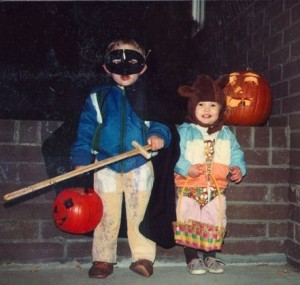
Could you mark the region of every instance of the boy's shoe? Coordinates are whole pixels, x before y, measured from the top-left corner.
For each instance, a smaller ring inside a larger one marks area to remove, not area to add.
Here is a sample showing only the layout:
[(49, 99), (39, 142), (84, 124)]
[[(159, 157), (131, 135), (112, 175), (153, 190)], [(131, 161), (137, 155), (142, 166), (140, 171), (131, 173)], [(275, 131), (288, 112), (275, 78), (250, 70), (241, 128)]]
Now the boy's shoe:
[(105, 278), (113, 273), (113, 263), (102, 262), (94, 261), (92, 266), (89, 270), (89, 277), (92, 278)]
[(150, 277), (153, 273), (153, 262), (150, 261), (145, 259), (140, 259), (135, 262), (133, 262), (130, 266), (130, 270), (131, 270), (136, 273), (145, 277)]
[(203, 261), (199, 259), (194, 259), (188, 263), (188, 269), (189, 273), (193, 274), (194, 275), (199, 275), (204, 274), (206, 273), (206, 269), (204, 268)]
[(208, 272), (213, 273), (223, 273), (224, 271), (223, 267), (221, 266), (226, 264), (222, 261), (213, 257), (207, 257), (205, 260), (205, 266)]

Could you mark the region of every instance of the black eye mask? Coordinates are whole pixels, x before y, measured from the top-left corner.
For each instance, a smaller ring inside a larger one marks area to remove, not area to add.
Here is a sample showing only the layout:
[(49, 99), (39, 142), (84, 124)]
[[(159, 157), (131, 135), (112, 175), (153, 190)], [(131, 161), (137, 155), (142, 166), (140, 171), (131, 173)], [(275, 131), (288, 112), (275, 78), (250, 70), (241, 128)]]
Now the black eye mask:
[(105, 64), (107, 69), (112, 73), (122, 75), (127, 75), (136, 74), (140, 73), (143, 69), (145, 65), (145, 59), (142, 54), (134, 50), (128, 49), (118, 49), (112, 51), (106, 55), (105, 60)]

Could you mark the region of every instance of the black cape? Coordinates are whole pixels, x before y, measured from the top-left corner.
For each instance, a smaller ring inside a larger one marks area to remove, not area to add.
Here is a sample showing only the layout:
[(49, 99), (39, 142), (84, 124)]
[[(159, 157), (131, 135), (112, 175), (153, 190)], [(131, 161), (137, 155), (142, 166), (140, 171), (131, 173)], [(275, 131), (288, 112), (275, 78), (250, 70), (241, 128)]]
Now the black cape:
[(143, 235), (157, 243), (160, 246), (164, 248), (170, 248), (176, 245), (174, 239), (174, 235), (172, 226), (172, 222), (176, 220), (176, 210), (175, 201), (176, 197), (174, 179), (174, 168), (179, 156), (180, 151), (179, 146), (179, 135), (176, 127), (172, 120), (169, 116), (168, 107), (158, 98), (159, 90), (155, 90), (154, 86), (147, 86), (145, 82), (140, 79), (136, 84), (126, 88), (126, 94), (135, 112), (144, 120), (158, 121), (167, 125), (170, 129), (172, 135), (172, 139), (169, 146), (159, 151), (157, 156), (153, 156), (152, 160), (154, 171), (154, 184), (144, 219), (140, 226), (140, 231)]

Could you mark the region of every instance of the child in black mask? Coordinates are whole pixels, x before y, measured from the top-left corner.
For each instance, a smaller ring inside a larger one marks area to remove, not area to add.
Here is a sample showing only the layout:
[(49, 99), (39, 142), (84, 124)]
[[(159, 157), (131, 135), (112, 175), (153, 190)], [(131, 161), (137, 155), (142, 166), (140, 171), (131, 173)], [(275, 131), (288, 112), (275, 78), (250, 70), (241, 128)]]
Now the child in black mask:
[[(112, 79), (112, 83), (99, 85), (88, 97), (80, 118), (77, 137), (71, 152), (73, 165), (77, 168), (91, 163), (94, 156), (99, 161), (133, 149), (132, 141), (136, 141), (141, 145), (150, 144), (152, 152), (166, 147), (170, 144), (171, 138), (170, 129), (165, 125), (156, 121), (147, 121), (133, 106), (128, 98), (127, 89), (135, 84), (147, 68), (144, 51), (135, 40), (128, 40), (120, 39), (112, 42), (107, 48), (103, 68)], [(127, 222), (127, 230), (129, 244), (132, 256), (132, 262), (130, 269), (134, 272), (146, 277), (152, 276), (156, 250), (156, 243), (142, 235), (139, 230), (139, 226), (144, 217), (152, 189), (154, 178), (152, 162), (140, 155), (138, 155), (107, 166), (94, 173), (94, 188), (102, 200), (104, 207), (104, 213), (101, 221), (94, 231), (92, 255), (93, 255), (93, 264), (89, 271), (89, 276), (95, 278), (105, 278), (113, 273), (113, 269), (117, 258), (117, 241), (121, 219), (123, 193), (125, 198)]]

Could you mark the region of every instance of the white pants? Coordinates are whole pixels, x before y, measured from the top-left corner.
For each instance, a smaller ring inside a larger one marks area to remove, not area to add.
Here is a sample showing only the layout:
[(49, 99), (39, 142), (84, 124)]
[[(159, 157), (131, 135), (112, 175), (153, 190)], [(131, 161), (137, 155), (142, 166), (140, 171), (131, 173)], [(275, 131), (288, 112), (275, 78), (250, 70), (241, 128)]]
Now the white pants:
[(118, 236), (121, 220), (121, 216), (123, 193), (125, 197), (127, 224), (127, 230), (128, 240), (132, 256), (132, 263), (139, 259), (146, 259), (154, 262), (156, 251), (156, 244), (142, 235), (139, 231), (139, 226), (144, 217), (153, 185), (154, 177), (152, 163), (148, 163), (127, 173), (118, 173), (106, 168), (95, 173), (94, 178), (94, 188), (102, 200), (103, 204), (103, 216), (99, 224), (94, 231), (93, 246), (92, 253), (93, 257), (93, 261), (99, 261), (112, 263), (116, 263), (117, 255), (117, 244)]

